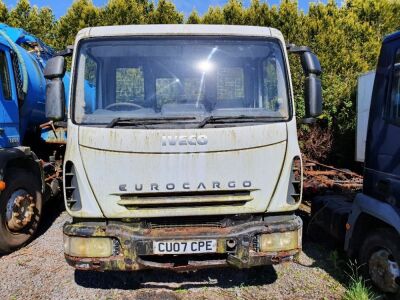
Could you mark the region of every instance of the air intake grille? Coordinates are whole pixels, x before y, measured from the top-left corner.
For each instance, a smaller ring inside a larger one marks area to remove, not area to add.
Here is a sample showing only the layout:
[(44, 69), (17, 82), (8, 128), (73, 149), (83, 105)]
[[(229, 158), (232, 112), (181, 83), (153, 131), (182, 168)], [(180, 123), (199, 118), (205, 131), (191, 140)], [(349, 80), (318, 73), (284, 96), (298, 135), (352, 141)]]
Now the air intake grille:
[(288, 200), (287, 198), (288, 203), (293, 205), (294, 204), (298, 203), (301, 199), (301, 189), (302, 167), (301, 160), (298, 156), (293, 159), (292, 165), (292, 169), (288, 190)]
[(82, 208), (80, 199), (80, 195), (78, 189), (77, 179), (75, 169), (73, 164), (70, 160), (66, 163), (65, 170), (65, 189), (66, 203), (67, 207), (73, 211), (77, 211), (81, 209)]
[(220, 192), (185, 192), (163, 193), (133, 194), (121, 195), (118, 204), (129, 209), (151, 208), (186, 207), (197, 207), (229, 205), (243, 205), (253, 200), (253, 197), (249, 191), (222, 191)]

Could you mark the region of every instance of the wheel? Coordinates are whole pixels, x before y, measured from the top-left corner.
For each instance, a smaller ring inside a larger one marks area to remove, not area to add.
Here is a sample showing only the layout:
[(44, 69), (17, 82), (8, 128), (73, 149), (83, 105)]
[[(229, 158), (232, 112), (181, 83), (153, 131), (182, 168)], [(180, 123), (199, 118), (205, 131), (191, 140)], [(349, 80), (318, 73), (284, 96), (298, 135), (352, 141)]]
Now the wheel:
[(359, 258), (367, 276), (371, 279), (372, 283), (384, 292), (395, 294), (400, 296), (400, 237), (398, 233), (389, 228), (381, 228), (376, 230), (367, 236), (361, 246)]
[(36, 233), (41, 216), (42, 208), (42, 202), (41, 185), (39, 179), (29, 172), (21, 169), (10, 169), (7, 173), (5, 180), (6, 184), (6, 189), (0, 194), (0, 254), (8, 253), (21, 247), (30, 241)]

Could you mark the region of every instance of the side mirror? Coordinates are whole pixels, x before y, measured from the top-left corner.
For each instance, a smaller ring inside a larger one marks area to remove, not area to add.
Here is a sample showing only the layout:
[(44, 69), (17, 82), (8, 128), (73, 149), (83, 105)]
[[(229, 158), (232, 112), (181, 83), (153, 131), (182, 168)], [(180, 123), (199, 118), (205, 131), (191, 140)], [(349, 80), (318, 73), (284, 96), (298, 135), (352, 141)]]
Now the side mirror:
[(46, 87), (46, 117), (51, 120), (55, 121), (59, 121), (64, 119), (65, 115), (65, 88), (62, 79), (64, 77), (66, 70), (65, 62), (65, 58), (61, 56), (57, 56), (52, 58), (48, 61), (44, 70), (44, 76), (47, 80)]
[[(314, 122), (315, 117), (317, 117), (322, 114), (322, 88), (321, 79), (314, 74), (310, 74), (305, 80), (305, 87), (304, 91), (305, 103), (305, 109), (306, 115), (304, 121), (305, 123)], [(306, 121), (310, 118), (309, 122)]]
[(318, 59), (316, 55), (307, 47), (297, 47), (293, 45), (289, 45), (288, 48), (289, 52), (300, 55), (300, 58), (303, 71), (306, 77), (304, 85), (305, 111), (305, 119), (302, 121), (305, 123), (311, 123), (315, 122), (315, 118), (322, 114), (322, 105), (323, 101), (322, 94), (322, 86), (320, 76), (322, 74), (322, 70)]

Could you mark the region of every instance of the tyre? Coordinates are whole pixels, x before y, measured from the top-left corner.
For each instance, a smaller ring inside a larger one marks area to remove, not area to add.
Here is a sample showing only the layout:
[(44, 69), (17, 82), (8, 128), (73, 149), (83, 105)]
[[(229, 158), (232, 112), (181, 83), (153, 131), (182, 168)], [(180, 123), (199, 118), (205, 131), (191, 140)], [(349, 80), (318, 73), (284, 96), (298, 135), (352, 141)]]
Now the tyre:
[(41, 218), (42, 206), (42, 197), (40, 180), (33, 174), (23, 169), (9, 169), (5, 177), (6, 189), (0, 194), (0, 253), (5, 254), (15, 250), (23, 246), (32, 240), (37, 230)]
[(359, 258), (367, 276), (369, 277), (374, 285), (384, 292), (394, 295), (400, 296), (400, 237), (397, 232), (390, 228), (381, 228), (374, 231), (367, 236), (362, 244), (360, 251)]

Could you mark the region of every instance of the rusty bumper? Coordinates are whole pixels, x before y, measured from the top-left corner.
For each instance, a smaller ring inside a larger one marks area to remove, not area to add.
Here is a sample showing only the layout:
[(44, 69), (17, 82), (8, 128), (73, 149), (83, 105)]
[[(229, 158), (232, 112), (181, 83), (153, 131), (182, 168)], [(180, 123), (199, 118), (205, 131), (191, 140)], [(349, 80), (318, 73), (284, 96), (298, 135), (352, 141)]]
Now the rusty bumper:
[[(130, 271), (145, 269), (167, 269), (179, 271), (184, 271), (205, 268), (230, 266), (240, 268), (248, 268), (256, 266), (275, 264), (291, 260), (300, 253), (302, 220), (295, 215), (285, 216), (264, 217), (263, 221), (247, 222), (235, 226), (219, 227), (201, 227), (197, 226), (189, 227), (169, 227), (150, 229), (146, 229), (121, 223), (96, 224), (82, 222), (65, 224), (63, 230), (65, 236), (86, 237), (108, 237), (113, 239), (114, 244), (113, 255), (105, 258), (83, 257), (76, 257), (65, 254), (66, 262), (77, 269), (105, 271), (111, 270)], [(185, 240), (187, 239), (193, 240), (210, 239), (217, 239), (217, 246), (216, 253), (198, 254), (190, 255), (186, 254), (174, 255), (154, 255), (153, 250), (153, 241), (169, 240), (174, 241)], [(258, 243), (260, 234), (295, 231), (299, 231), (299, 238), (300, 244), (298, 248), (275, 252), (261, 252)], [(234, 247), (228, 246), (234, 244)]]

